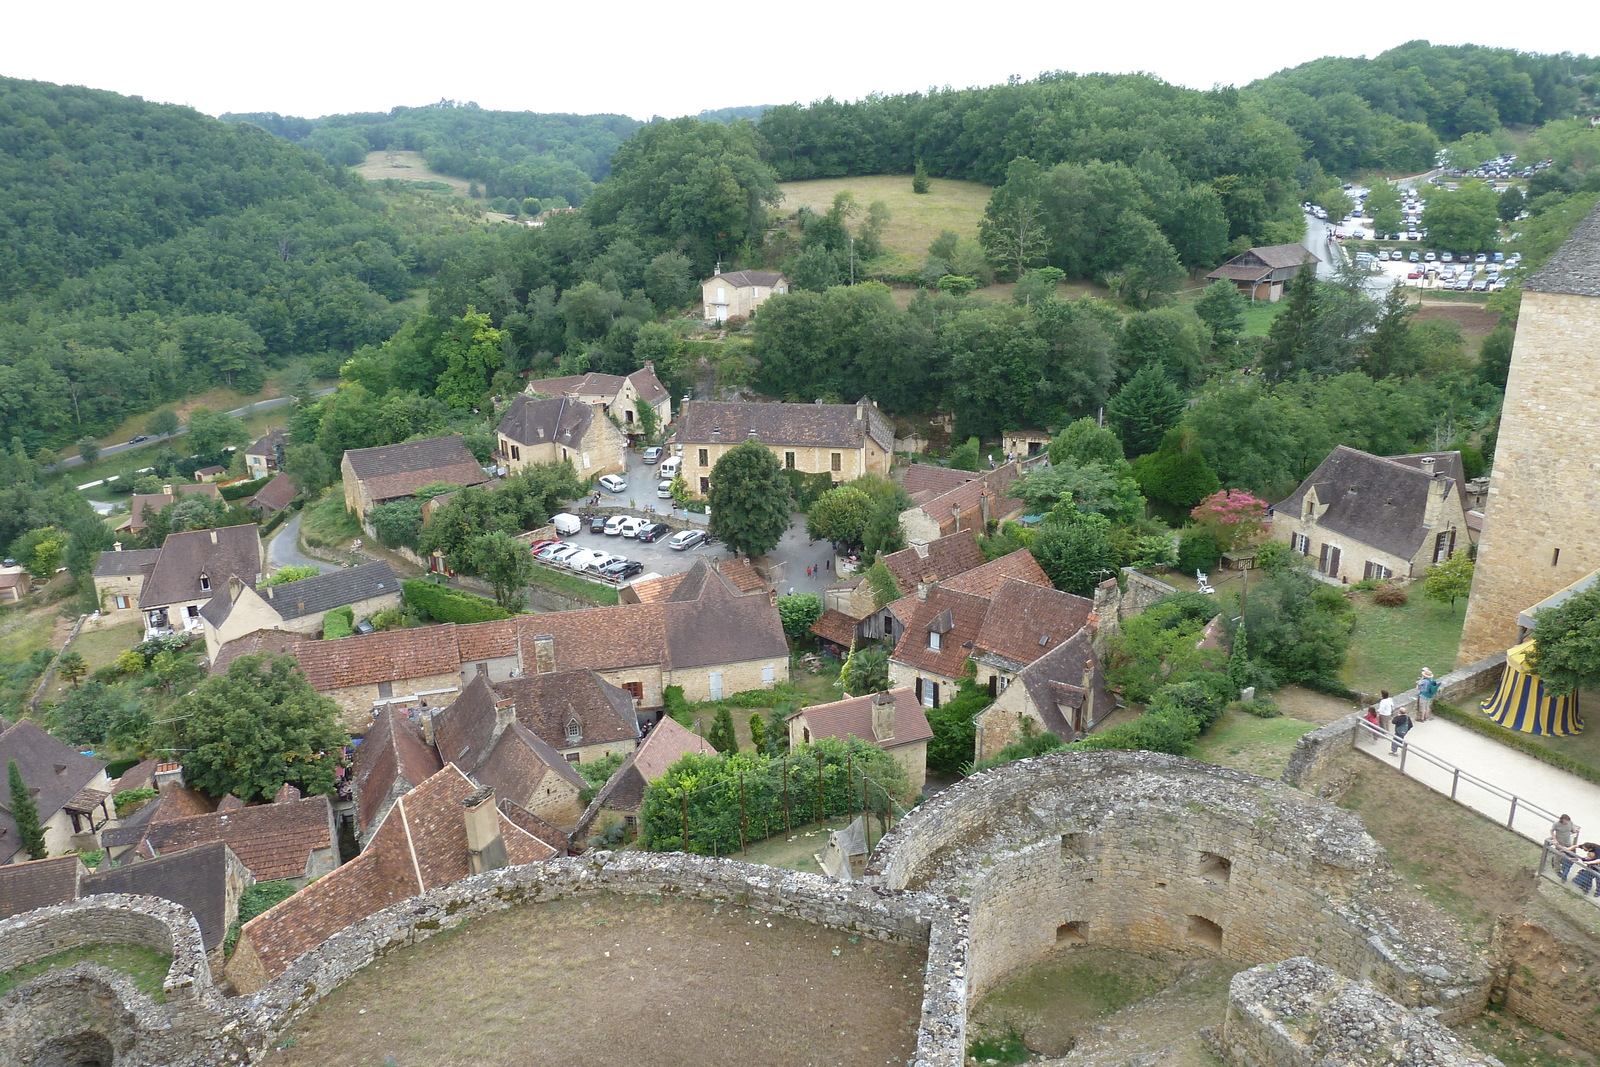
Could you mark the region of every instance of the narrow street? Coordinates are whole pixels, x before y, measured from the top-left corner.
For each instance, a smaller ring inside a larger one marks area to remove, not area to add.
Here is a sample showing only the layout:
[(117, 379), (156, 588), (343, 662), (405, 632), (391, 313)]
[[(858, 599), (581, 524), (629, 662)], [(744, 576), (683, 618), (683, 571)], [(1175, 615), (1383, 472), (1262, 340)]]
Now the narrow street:
[(267, 553), (269, 565), (273, 571), (290, 566), (313, 566), (323, 573), (336, 569), (334, 564), (323, 562), (307, 556), (300, 548), (299, 541), (301, 514), (297, 512), (269, 540)]

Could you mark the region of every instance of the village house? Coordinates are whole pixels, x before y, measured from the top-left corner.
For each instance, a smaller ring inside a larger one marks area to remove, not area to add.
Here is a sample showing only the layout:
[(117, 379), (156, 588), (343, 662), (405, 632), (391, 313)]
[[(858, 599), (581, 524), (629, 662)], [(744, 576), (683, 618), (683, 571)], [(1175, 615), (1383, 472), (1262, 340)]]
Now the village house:
[(789, 289), (788, 279), (781, 273), (753, 271), (720, 272), (701, 284), (704, 318), (707, 322), (722, 323), (734, 317), (748, 319), (754, 316), (759, 306), (772, 296), (786, 294)]
[(358, 841), (365, 843), (377, 831), (397, 800), (442, 769), (443, 763), (433, 745), (426, 740), (421, 726), (413, 715), (400, 708), (386, 707), (378, 712), (362, 743), (355, 748), (351, 777), (355, 807), (355, 828)]
[(227, 967), (227, 977), (239, 994), (253, 993), (281, 974), (299, 956), (350, 924), (418, 894), (477, 873), (551, 858), (557, 852), (500, 811), (492, 789), (481, 788), (451, 763), (394, 801), (390, 812), (358, 856), (245, 924)]
[(565, 397), (537, 399), (519, 393), (512, 401), (498, 424), (498, 451), (501, 465), (512, 474), (534, 465), (570, 461), (580, 480), (625, 470), (627, 439), (622, 430), (595, 407), (581, 401)]
[(346, 508), (364, 523), (367, 514), (373, 507), (414, 496), (418, 489), (437, 484), (464, 486), (479, 485), (490, 477), (467, 448), (461, 435), (456, 434), (371, 448), (346, 450), (341, 463)]
[(591, 372), (581, 375), (529, 380), (525, 387), (525, 393), (557, 398), (571, 398), (587, 405), (620, 424), (622, 431), (631, 438), (646, 432), (649, 420), (653, 419), (657, 431), (672, 421), (671, 397), (655, 373), (653, 362), (647, 361), (642, 368), (626, 376)]
[(955, 471), (923, 464), (913, 464), (904, 471), (902, 482), (914, 505), (900, 514), (900, 524), (908, 545), (914, 549), (923, 548), (940, 538), (965, 530), (981, 534), (1003, 522), (1021, 517), (1025, 508), (1023, 501), (1009, 495), (1009, 490), (1020, 474), (1019, 462), (1007, 462), (992, 470), (981, 472)]
[(297, 789), (285, 784), (270, 803), (245, 806), (236, 798), (228, 797), (212, 813), (150, 822), (134, 850), (139, 857), (148, 859), (217, 841), (226, 842), (257, 881), (286, 880), (303, 884), (325, 876), (340, 864), (332, 805), (326, 796), (303, 797)]
[(888, 475), (893, 459), (894, 429), (871, 399), (863, 397), (854, 404), (769, 404), (690, 401), (683, 406), (675, 438), (683, 458), (682, 475), (690, 491), (702, 497), (708, 494), (710, 475), (718, 459), (729, 449), (753, 439), (773, 451), (783, 469), (812, 474), (828, 474), (835, 483), (847, 482), (866, 474)]
[(361, 737), (371, 726), (375, 709), (387, 704), (448, 703), (462, 686), (462, 660), (454, 623), (299, 643), (289, 650), (314, 690), (334, 700), (344, 713), (342, 723), (351, 733)]
[[(49, 856), (98, 848), (98, 831), (114, 818), (110, 792), (111, 782), (105, 771), (105, 762), (83, 754), (61, 742), (29, 720), (21, 720), (0, 732), (0, 769), (14, 759), (35, 805)], [(0, 864), (29, 859), (11, 811), (10, 791), (0, 790)]]
[(1469, 536), (1463, 497), (1460, 456), (1456, 451), (1380, 457), (1339, 445), (1291, 495), (1273, 506), (1272, 539), (1288, 544), (1297, 553), (1315, 559), (1317, 572), (1330, 582), (1347, 583), (1366, 580), (1418, 578), (1433, 565), (1468, 547)]
[(32, 577), (22, 566), (0, 566), (0, 603), (19, 603), (32, 589)]
[(582, 840), (592, 834), (602, 834), (619, 822), (629, 834), (636, 832), (645, 789), (666, 773), (671, 766), (686, 755), (695, 754), (714, 757), (719, 753), (713, 746), (669, 717), (663, 717), (602, 787), (582, 815), (573, 831), (573, 838)]
[(200, 611), (209, 656), (215, 659), (224, 645), (257, 630), (269, 629), (312, 635), (320, 634), (327, 611), (350, 605), (356, 619), (364, 619), (379, 611), (400, 606), (400, 584), (386, 561), (378, 561), (351, 568), (340, 568), (313, 577), (256, 589), (239, 578), (231, 578)]
[(285, 428), (275, 428), (246, 448), (245, 459), (249, 479), (256, 480), (282, 470), (282, 456), (289, 443), (288, 433)]
[(926, 745), (933, 735), (921, 702), (912, 687), (898, 687), (888, 691), (807, 707), (787, 717), (790, 746), (828, 738), (843, 740), (852, 737), (875, 744), (891, 754), (904, 769), (914, 790), (920, 792), (926, 783)]
[[(136, 607), (143, 613), (147, 637), (178, 632), (203, 632), (202, 608), (225, 590), (232, 579), (253, 587), (263, 579), (265, 557), (258, 526), (251, 524), (169, 534), (150, 563), (139, 566), (143, 576), (137, 595)], [(102, 554), (101, 563), (111, 556), (103, 584), (99, 565), (96, 569), (96, 587), (102, 604), (110, 603), (120, 610), (131, 576), (113, 572), (125, 569), (126, 563), (119, 567), (117, 557), (136, 554), (115, 552)]]
[(246, 505), (263, 517), (268, 517), (289, 506), (298, 494), (299, 490), (292, 476), (286, 473), (281, 473), (276, 475), (247, 501)]
[(981, 762), (998, 754), (1001, 749), (1023, 738), (1025, 723), (1031, 723), (1035, 733), (1051, 732), (1067, 743), (1078, 740), (1115, 710), (1115, 699), (1107, 688), (1101, 663), (1095, 650), (1093, 628), (1086, 626), (1020, 669), (991, 706), (980, 712), (977, 718), (976, 760)]
[(1302, 244), (1286, 244), (1276, 246), (1256, 247), (1236, 256), (1206, 275), (1208, 281), (1225, 280), (1233, 282), (1241, 293), (1252, 300), (1279, 301), (1288, 282), (1296, 275), (1303, 265), (1315, 265), (1321, 260)]
[(158, 823), (210, 814), (219, 810), (231, 810), (244, 805), (231, 794), (216, 802), (184, 784), (181, 764), (151, 759), (129, 771), (113, 785), (113, 794), (139, 788), (156, 788), (157, 796), (136, 806), (101, 832), (100, 842), (110, 859), (125, 863), (137, 859), (136, 849), (152, 826)]
[(149, 572), (160, 553), (160, 549), (125, 550), (121, 541), (113, 543), (113, 551), (100, 553), (93, 570), (93, 577), (100, 614), (120, 622), (133, 617), (138, 610), (139, 593)]
[(131, 500), (129, 517), (117, 528), (116, 532), (138, 534), (149, 526), (149, 517), (182, 498), (199, 496), (218, 501), (222, 499), (220, 489), (214, 484), (196, 484), (179, 483), (163, 485), (161, 494), (135, 494)]

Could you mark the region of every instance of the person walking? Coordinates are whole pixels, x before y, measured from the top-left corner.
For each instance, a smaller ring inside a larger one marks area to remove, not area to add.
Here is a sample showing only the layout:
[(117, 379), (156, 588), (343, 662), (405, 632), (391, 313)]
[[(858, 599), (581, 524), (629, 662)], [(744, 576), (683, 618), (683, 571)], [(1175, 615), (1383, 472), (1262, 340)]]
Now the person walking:
[(1370, 744), (1376, 743), (1377, 737), (1376, 731), (1380, 729), (1380, 725), (1375, 706), (1368, 706), (1362, 720), (1364, 725), (1361, 729), (1361, 733), (1365, 741)]
[(1433, 704), (1440, 687), (1430, 668), (1424, 667), (1416, 686), (1418, 695), (1417, 704), (1417, 723), (1425, 722), (1431, 717)]
[(1400, 747), (1404, 743), (1404, 739), (1411, 729), (1413, 724), (1412, 720), (1402, 707), (1395, 716), (1392, 723), (1393, 731), (1390, 753), (1391, 756), (1398, 754)]
[(1387, 733), (1390, 729), (1395, 713), (1395, 703), (1387, 689), (1380, 692), (1381, 698), (1376, 707), (1381, 729)]

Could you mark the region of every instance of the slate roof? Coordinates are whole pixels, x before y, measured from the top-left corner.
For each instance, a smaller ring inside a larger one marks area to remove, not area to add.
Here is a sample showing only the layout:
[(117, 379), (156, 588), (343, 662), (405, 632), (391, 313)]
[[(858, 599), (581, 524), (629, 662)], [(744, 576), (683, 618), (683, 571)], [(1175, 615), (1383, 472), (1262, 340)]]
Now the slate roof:
[(721, 580), (707, 583), (700, 598), (692, 602), (676, 602), (663, 605), (667, 650), (664, 666), (677, 669), (768, 659), (787, 660), (788, 645), (776, 606), (763, 596), (736, 594)]
[(302, 644), (314, 640), (307, 635), (270, 628), (266, 628), (251, 632), (223, 645), (218, 651), (209, 669), (212, 675), (225, 673), (232, 662), (242, 656), (268, 652), (276, 654), (293, 656), (297, 647)]
[(546, 822), (520, 806), (504, 799), (498, 799), (497, 807), (503, 817), (511, 823), (550, 847), (559, 856), (565, 856), (570, 850), (570, 834)]
[(686, 571), (675, 576), (676, 580), (663, 598), (667, 602), (680, 603), (696, 601), (707, 595), (708, 589), (713, 582), (721, 587), (720, 591), (740, 595), (767, 590), (768, 584), (748, 559), (738, 558), (719, 562), (701, 557)]
[[(53, 737), (31, 721), (23, 719), (0, 733), (0, 770), (15, 758), (24, 781), (35, 801), (41, 824), (46, 823), (67, 805), (104, 770), (105, 762), (85, 755)], [(9, 791), (0, 789), (0, 856), (10, 857), (22, 847), (15, 822), (11, 815)]]
[[(897, 644), (891, 658), (917, 670), (949, 678), (960, 678), (965, 661), (982, 626), (989, 602), (984, 598), (935, 586), (929, 590), (925, 601), (912, 594), (889, 607), (905, 626), (905, 630)], [(941, 647), (936, 650), (928, 647), (930, 629), (941, 633)]]
[(250, 503), (269, 512), (276, 512), (288, 506), (298, 494), (298, 488), (292, 476), (284, 472), (276, 475), (252, 497)]
[(860, 449), (869, 437), (887, 452), (893, 449), (893, 428), (871, 401), (864, 397), (856, 404), (722, 403), (692, 400), (682, 406), (676, 438), (687, 446), (715, 442), (737, 445), (748, 439), (752, 429), (762, 443), (776, 448), (787, 445)]
[(1340, 444), (1290, 496), (1274, 505), (1274, 511), (1298, 518), (1303, 512), (1304, 498), (1314, 485), (1319, 502), (1328, 506), (1316, 523), (1322, 528), (1401, 558), (1413, 558), (1430, 532), (1423, 524), (1429, 490), (1432, 480), (1418, 468), (1394, 459), (1378, 457)]
[(552, 442), (576, 449), (580, 447), (596, 415), (593, 407), (581, 401), (566, 397), (538, 399), (520, 393), (513, 400), (498, 425), (498, 432), (509, 440), (525, 446), (533, 446)]
[[(480, 676), (474, 679), (451, 707), (435, 717), (440, 755), (447, 760), (483, 758), (494, 735), (494, 701), (511, 700), (513, 717), (554, 750), (635, 739), (641, 735), (631, 695), (588, 670), (571, 670), (545, 674), (531, 674), (490, 684)], [(576, 717), (580, 727), (579, 741), (567, 741), (567, 725)], [(472, 771), (477, 762), (463, 768)]]
[(193, 914), (199, 925), (205, 949), (209, 951), (222, 944), (229, 921), (227, 913), (227, 868), (229, 847), (224, 841), (214, 841), (164, 856), (136, 861), (86, 874), (80, 889), (81, 895), (118, 893), (154, 896), (180, 904)]
[(525, 809), (550, 781), (559, 780), (576, 792), (588, 788), (588, 783), (559, 752), (546, 743), (520, 722), (513, 720), (499, 735), (492, 748), (477, 764), (471, 775), (478, 783), (495, 788), (495, 794)]
[(718, 278), (724, 279), (731, 286), (735, 288), (760, 287), (775, 287), (779, 282), (787, 280), (782, 273), (753, 271), (746, 271), (725, 272), (713, 276), (712, 281)]
[(642, 400), (653, 406), (669, 396), (667, 391), (656, 374), (652, 364), (648, 364), (627, 376)]
[[(891, 749), (930, 739), (933, 735), (924, 710), (915, 695), (913, 687), (902, 687), (880, 694), (870, 694), (826, 704), (810, 706), (792, 714), (789, 718), (803, 717), (813, 739), (854, 737)], [(895, 712), (893, 737), (878, 741), (872, 728), (872, 712), (874, 703), (881, 699), (893, 700)]]
[(74, 900), (78, 894), (78, 885), (83, 869), (76, 855), (0, 865), (0, 919), (5, 919), (21, 913)]
[(1422, 460), (1430, 458), (1434, 460), (1434, 469), (1436, 474), (1443, 474), (1454, 480), (1453, 490), (1464, 511), (1466, 507), (1466, 500), (1464, 468), (1459, 450), (1398, 455), (1385, 458), (1422, 470)]
[(1079, 631), (1091, 618), (1093, 603), (1086, 598), (1013, 578), (1005, 578), (992, 598), (974, 645), (974, 654), (987, 654), (1000, 658), (1012, 670), (1032, 662)]
[(393, 796), (397, 786), (403, 786), (402, 792), (409, 790), (439, 771), (443, 764), (437, 752), (424, 739), (421, 728), (399, 709), (389, 707), (381, 710), (354, 754), (352, 774), (359, 829), (364, 834), (374, 825)]
[(1075, 739), (1070, 720), (1061, 710), (1062, 706), (1074, 709), (1082, 706), (1089, 694), (1084, 685), (1086, 671), (1095, 690), (1095, 705), (1108, 711), (1115, 706), (1113, 696), (1106, 687), (1103, 670), (1093, 646), (1093, 632), (1084, 627), (1071, 637), (1021, 670), (1012, 685), (1024, 685), (1030, 699), (1045, 725), (1058, 736), (1068, 741)]
[(173, 486), (175, 493), (135, 494), (132, 498), (129, 519), (119, 528), (135, 532), (142, 530), (148, 525), (147, 516), (160, 511), (182, 496), (199, 495), (215, 500), (221, 500), (221, 493), (217, 485), (211, 483), (199, 484), (180, 483)]
[(963, 530), (928, 542), (926, 556), (920, 555), (915, 548), (908, 548), (886, 555), (883, 560), (885, 566), (894, 577), (902, 593), (914, 593), (919, 583), (929, 580), (945, 581), (983, 565), (984, 559), (973, 530)]
[(101, 552), (93, 572), (95, 577), (114, 577), (138, 575), (144, 572), (145, 568), (153, 566), (161, 550), (157, 548)]
[(293, 801), (251, 806), (232, 812), (211, 814), (154, 823), (149, 828), (137, 851), (147, 857), (171, 853), (214, 841), (226, 841), (258, 881), (305, 877), (313, 852), (336, 847), (330, 802), (326, 796), (315, 796)]
[(341, 568), (309, 578), (257, 590), (258, 594), (271, 605), (284, 620), (291, 620), (324, 613), (334, 608), (399, 592), (400, 586), (388, 562), (382, 560), (350, 568)]
[(1534, 275), (1525, 282), (1523, 288), (1528, 291), (1590, 296), (1600, 296), (1600, 204), (1574, 228), (1568, 238)]
[(663, 717), (600, 789), (574, 829), (573, 836), (582, 837), (602, 810), (611, 810), (635, 813), (640, 810), (645, 787), (659, 778), (678, 760), (691, 752), (715, 757), (717, 750), (706, 741), (669, 717)]
[(332, 640), (308, 641), (295, 646), (291, 653), (298, 661), (304, 674), (318, 692), (324, 693), (356, 685), (373, 684), (448, 673), (459, 670), (460, 660), (454, 624), (447, 623), (433, 626), (395, 630)]
[[(140, 592), (139, 606), (144, 609), (197, 600), (208, 600), (226, 588), (228, 578), (236, 577), (253, 587), (261, 578), (263, 554), (258, 525), (250, 524), (207, 530), (199, 530), (168, 534)], [(202, 574), (209, 578), (209, 589), (201, 589)]]
[(1310, 263), (1317, 263), (1321, 260), (1303, 245), (1295, 244), (1255, 247), (1231, 259), (1221, 267), (1208, 274), (1207, 278), (1225, 278), (1237, 280), (1252, 281), (1261, 279), (1273, 271), (1296, 267)]
[(942, 582), (945, 588), (991, 598), (1008, 578), (1038, 586), (1053, 588), (1049, 579), (1029, 550), (1020, 549), (951, 578)]
[(489, 479), (465, 444), (461, 435), (457, 434), (372, 448), (347, 450), (344, 455), (357, 479), (364, 485), (374, 502), (409, 496), (422, 487), (436, 483), (446, 483), (462, 486), (477, 485)]
[(270, 460), (275, 458), (276, 452), (276, 445), (280, 440), (286, 447), (289, 442), (288, 432), (285, 428), (279, 427), (273, 429), (250, 445), (246, 450), (246, 456), (263, 456)]
[[(282, 973), (295, 959), (346, 926), (419, 893), (466, 877), (470, 872), (462, 802), (479, 788), (457, 768), (449, 764), (398, 800), (391, 813), (360, 855), (244, 925), (239, 949), (256, 953), (269, 980)], [(550, 858), (557, 851), (502, 815), (499, 823), (511, 866)]]

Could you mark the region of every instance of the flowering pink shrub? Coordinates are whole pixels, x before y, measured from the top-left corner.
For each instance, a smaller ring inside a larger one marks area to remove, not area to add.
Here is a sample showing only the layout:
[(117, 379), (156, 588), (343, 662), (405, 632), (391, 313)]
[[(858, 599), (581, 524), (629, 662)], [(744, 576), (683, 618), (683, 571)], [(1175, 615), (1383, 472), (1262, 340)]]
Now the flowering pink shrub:
[(1189, 514), (1197, 526), (1214, 536), (1226, 553), (1253, 541), (1265, 522), (1267, 505), (1246, 491), (1239, 489), (1223, 489), (1205, 498)]

